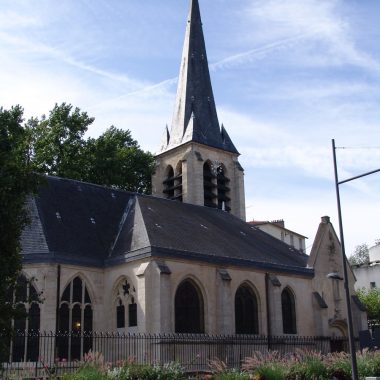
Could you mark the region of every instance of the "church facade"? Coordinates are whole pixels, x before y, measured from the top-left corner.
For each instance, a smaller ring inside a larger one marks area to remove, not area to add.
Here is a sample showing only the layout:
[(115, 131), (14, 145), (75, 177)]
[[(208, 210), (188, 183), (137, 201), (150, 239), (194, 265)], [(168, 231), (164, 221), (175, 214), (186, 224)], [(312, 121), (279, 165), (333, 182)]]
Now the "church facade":
[[(209, 72), (198, 1), (191, 0), (172, 126), (170, 132), (167, 128), (156, 159), (156, 170), (152, 180), (153, 196), (147, 196), (57, 177), (47, 177), (38, 194), (29, 203), (31, 223), (22, 236), (23, 277), (32, 280), (25, 283), (25, 294), (41, 294), (43, 302), (39, 304), (27, 297), (18, 301), (31, 313), (28, 320), (18, 321), (16, 327), (26, 330), (59, 331), (99, 331), (133, 333), (179, 333), (346, 336), (347, 328), (343, 282), (335, 278), (327, 278), (328, 273), (342, 273), (340, 244), (328, 217), (323, 217), (309, 256), (245, 222), (244, 185), (244, 172), (238, 160), (239, 154), (224, 127), (219, 125)], [(366, 314), (353, 296), (354, 329), (356, 334), (366, 327)], [(354, 292), (355, 276), (350, 272), (349, 289)]]

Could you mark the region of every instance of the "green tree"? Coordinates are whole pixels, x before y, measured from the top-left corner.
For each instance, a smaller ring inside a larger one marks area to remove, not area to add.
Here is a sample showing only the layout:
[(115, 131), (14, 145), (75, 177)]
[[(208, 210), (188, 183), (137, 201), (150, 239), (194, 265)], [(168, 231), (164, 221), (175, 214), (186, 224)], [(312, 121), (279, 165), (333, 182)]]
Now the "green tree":
[(44, 115), (41, 121), (34, 119), (29, 120), (29, 125), (31, 132), (33, 148), (33, 164), (36, 171), (46, 174), (81, 180), (85, 169), (84, 159), (86, 140), (83, 138), (89, 126), (93, 123), (94, 119), (89, 117), (86, 112), (81, 112), (79, 108), (75, 108), (70, 104), (63, 103), (60, 105), (56, 105), (50, 113), (47, 119)]
[(112, 126), (99, 137), (85, 139), (84, 135), (94, 120), (78, 108), (73, 109), (72, 105), (64, 103), (54, 107), (47, 118), (43, 116), (41, 121), (34, 119), (29, 120), (27, 125), (31, 138), (33, 166), (37, 172), (99, 184), (137, 192), (150, 193), (151, 189), (151, 177), (153, 170), (153, 155), (143, 151), (132, 137), (130, 131), (118, 129)]
[(9, 294), (14, 285), (21, 270), (20, 245), (20, 236), (28, 220), (25, 205), (27, 196), (37, 188), (37, 177), (32, 173), (30, 160), (29, 139), (28, 131), (23, 125), (23, 110), (19, 105), (7, 110), (0, 108), (0, 279), (0, 331), (7, 330), (10, 322), (17, 314), (16, 306), (9, 302)]
[(148, 152), (141, 150), (136, 140), (133, 139), (129, 130), (121, 130), (112, 126), (96, 139), (91, 139), (87, 140), (86, 149), (87, 172), (84, 180), (90, 182), (142, 193), (150, 193), (151, 189), (151, 177), (153, 170), (154, 157)]
[(366, 306), (368, 315), (368, 319), (370, 319), (380, 321), (380, 288), (374, 287), (376, 288), (363, 288), (359, 290), (356, 292), (361, 302)]
[(350, 264), (353, 265), (358, 265), (369, 264), (370, 260), (369, 255), (369, 249), (367, 244), (365, 243), (364, 243), (357, 246), (356, 247), (353, 254), (348, 259)]

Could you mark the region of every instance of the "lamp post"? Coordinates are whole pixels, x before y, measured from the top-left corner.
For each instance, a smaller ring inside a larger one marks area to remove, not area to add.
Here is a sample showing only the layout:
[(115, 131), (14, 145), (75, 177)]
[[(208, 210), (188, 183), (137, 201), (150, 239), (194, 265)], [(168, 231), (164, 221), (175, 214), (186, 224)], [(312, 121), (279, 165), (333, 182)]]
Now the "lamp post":
[(357, 368), (356, 353), (353, 329), (353, 325), (350, 294), (348, 283), (347, 268), (347, 261), (345, 251), (343, 228), (342, 219), (340, 197), (339, 189), (339, 185), (380, 171), (380, 169), (378, 169), (341, 181), (338, 180), (337, 164), (336, 157), (336, 150), (335, 141), (336, 140), (332, 139), (332, 144), (334, 167), (335, 180), (335, 184), (337, 203), (339, 224), (340, 236), (342, 255), (343, 277), (346, 300), (348, 329), (349, 345), (351, 357), (352, 377), (353, 380), (359, 380)]

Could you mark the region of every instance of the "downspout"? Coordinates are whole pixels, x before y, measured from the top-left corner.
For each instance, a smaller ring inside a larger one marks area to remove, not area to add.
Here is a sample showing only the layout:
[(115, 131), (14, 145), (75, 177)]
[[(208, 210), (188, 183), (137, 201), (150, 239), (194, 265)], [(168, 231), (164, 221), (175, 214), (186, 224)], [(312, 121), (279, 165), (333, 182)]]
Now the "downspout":
[(57, 269), (57, 284), (56, 303), (56, 322), (55, 331), (57, 335), (59, 324), (59, 316), (60, 298), (60, 292), (61, 274), (61, 266), (62, 265), (58, 264)]
[(60, 296), (61, 270), (61, 266), (59, 263), (57, 267), (57, 272), (56, 301), (56, 321), (54, 339), (55, 340), (54, 345), (54, 358), (58, 357), (57, 356), (57, 337), (59, 322), (59, 314)]
[(271, 320), (270, 316), (269, 297), (269, 273), (265, 273), (265, 286), (266, 306), (266, 310), (267, 330), (267, 335), (268, 349), (272, 348), (271, 347), (270, 339), (271, 337)]

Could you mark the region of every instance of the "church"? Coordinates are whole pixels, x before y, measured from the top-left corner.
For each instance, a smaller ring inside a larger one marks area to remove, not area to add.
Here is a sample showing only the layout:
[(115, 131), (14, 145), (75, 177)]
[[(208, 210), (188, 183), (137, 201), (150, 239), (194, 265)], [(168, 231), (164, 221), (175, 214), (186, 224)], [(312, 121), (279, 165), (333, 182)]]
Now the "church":
[[(310, 256), (259, 229), (245, 221), (244, 170), (238, 161), (239, 153), (223, 125), (219, 124), (210, 76), (198, 0), (191, 0), (188, 17), (171, 129), (166, 128), (156, 158), (156, 166), (152, 181), (152, 195), (148, 196), (63, 178), (48, 177), (36, 196), (28, 202), (31, 222), (22, 235), (23, 276), (26, 296), (19, 301), (31, 315), (29, 319), (15, 322), (15, 327), (24, 330), (54, 331), (144, 333), (256, 334), (264, 335), (347, 336), (346, 308), (342, 281), (331, 273), (342, 274), (342, 260), (339, 240), (328, 216), (322, 217)], [(366, 314), (356, 297), (352, 296), (355, 335), (366, 327)], [(349, 287), (353, 295), (355, 276), (349, 270)], [(33, 302), (33, 296), (41, 293), (42, 303)]]

